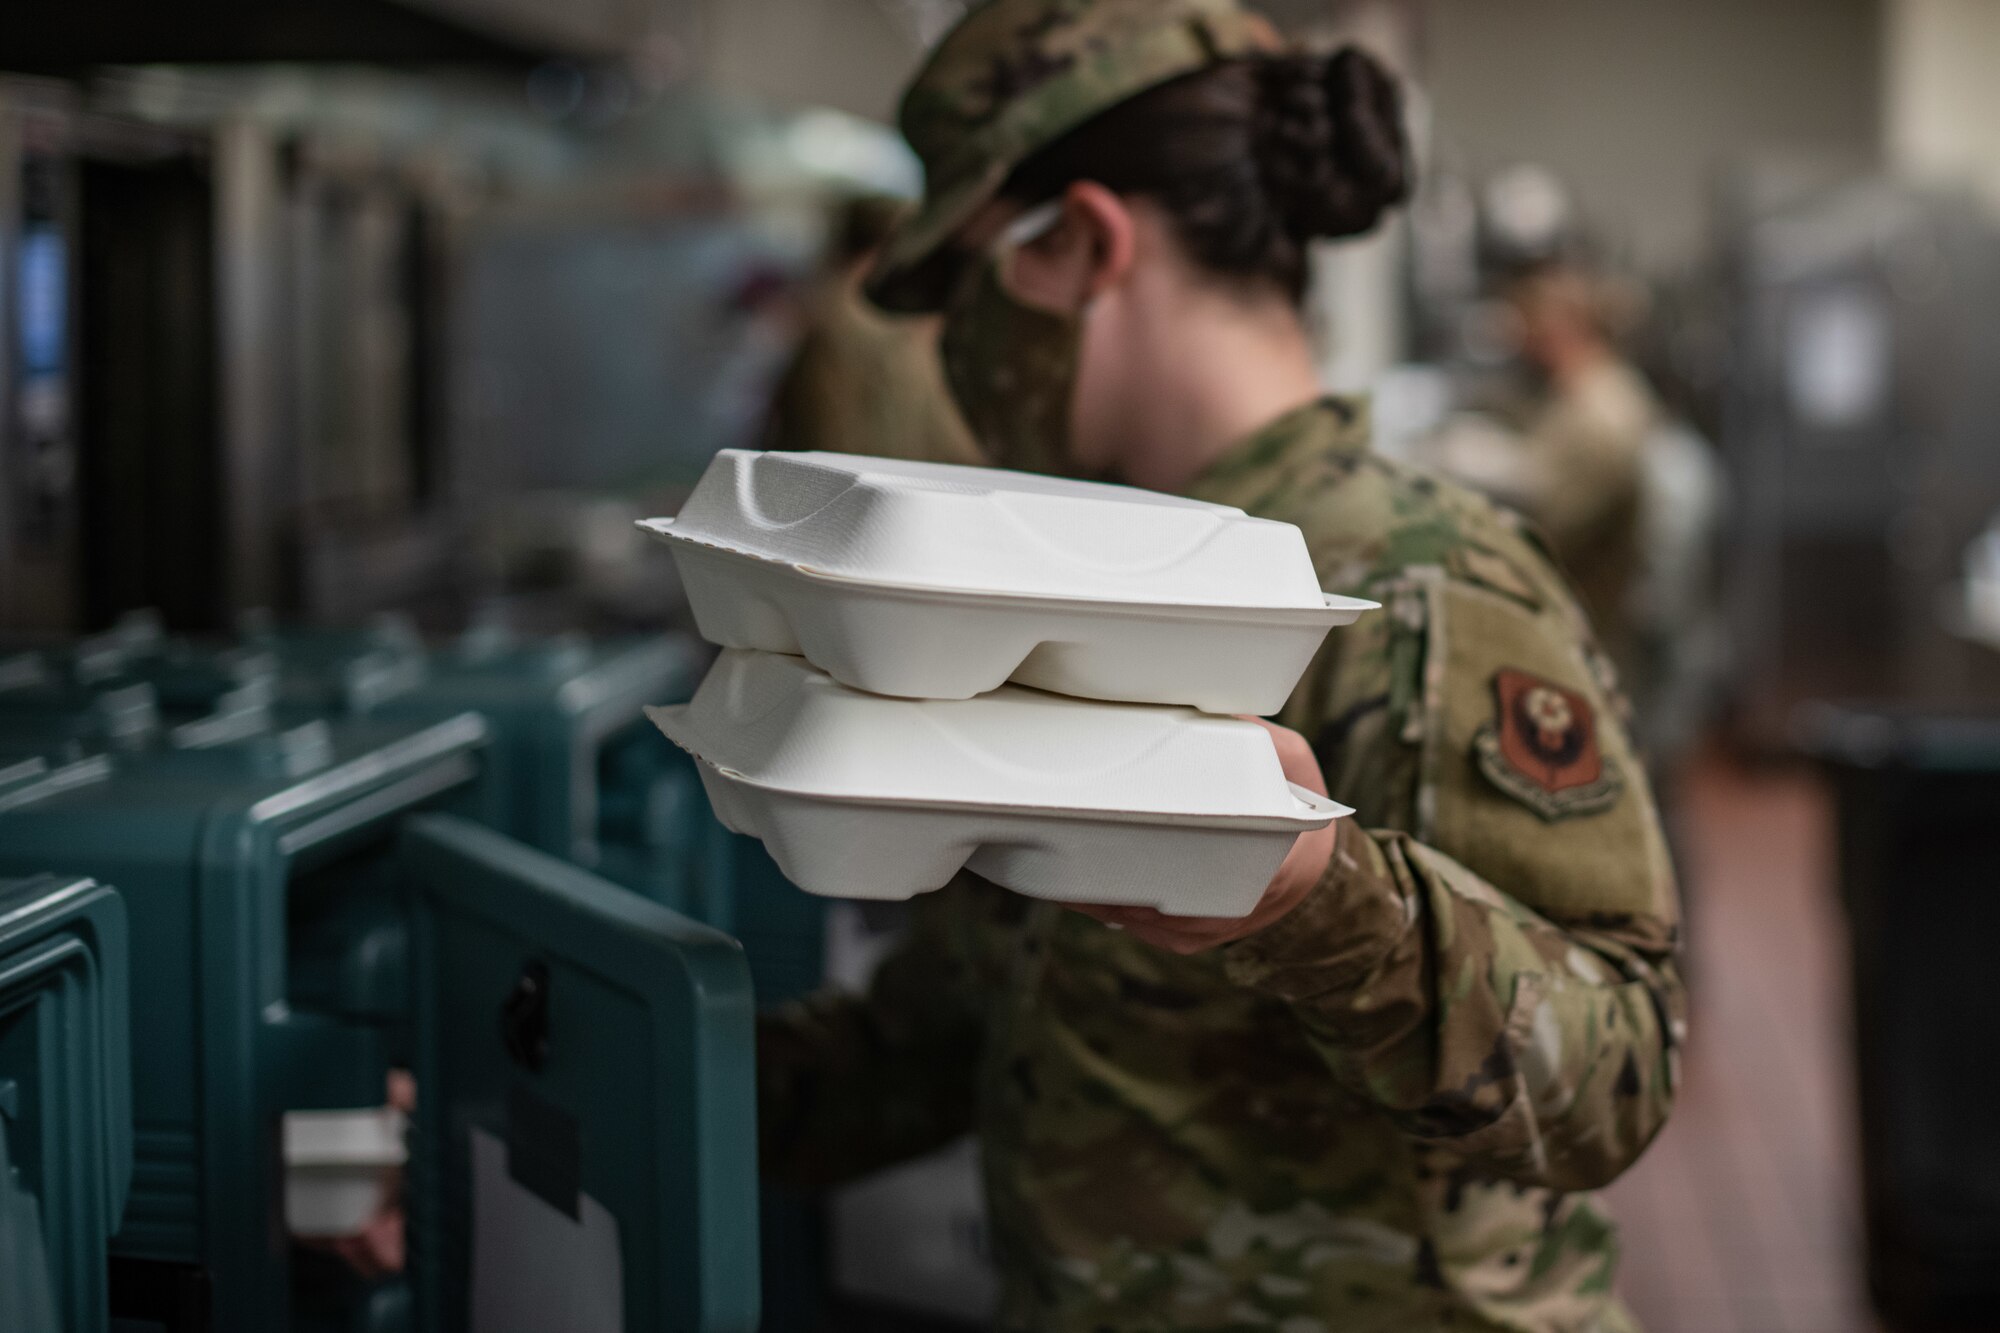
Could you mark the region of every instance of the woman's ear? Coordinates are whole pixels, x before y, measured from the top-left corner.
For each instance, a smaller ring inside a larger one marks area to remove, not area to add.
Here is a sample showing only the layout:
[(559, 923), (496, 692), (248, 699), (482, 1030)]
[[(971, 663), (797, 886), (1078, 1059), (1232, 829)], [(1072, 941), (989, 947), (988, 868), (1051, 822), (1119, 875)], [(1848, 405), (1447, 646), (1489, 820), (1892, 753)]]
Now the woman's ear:
[(1135, 249), (1135, 225), (1131, 211), (1115, 193), (1095, 182), (1082, 181), (1071, 184), (1064, 194), (1061, 220), (1043, 235), (1022, 245), (1013, 259), (1010, 286), (1018, 300), (1047, 310), (1073, 313), (1124, 278), (1131, 268)]
[(1080, 181), (1072, 184), (1066, 195), (1066, 212), (1076, 216), (1090, 243), (1090, 276), (1081, 298), (1087, 302), (1121, 281), (1131, 269), (1136, 249), (1134, 217), (1131, 210), (1118, 195), (1096, 182)]

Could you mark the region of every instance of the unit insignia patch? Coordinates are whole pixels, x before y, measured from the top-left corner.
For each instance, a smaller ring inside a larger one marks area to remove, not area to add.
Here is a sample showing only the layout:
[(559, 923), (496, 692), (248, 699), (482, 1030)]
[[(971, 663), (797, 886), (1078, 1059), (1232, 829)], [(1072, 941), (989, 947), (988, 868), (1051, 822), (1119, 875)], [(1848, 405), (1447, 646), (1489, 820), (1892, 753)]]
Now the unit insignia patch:
[(1601, 753), (1595, 708), (1583, 695), (1517, 669), (1501, 669), (1492, 681), (1496, 707), (1495, 720), (1476, 734), (1474, 748), (1479, 768), (1493, 784), (1549, 822), (1606, 811), (1615, 805), (1624, 788), (1623, 779)]

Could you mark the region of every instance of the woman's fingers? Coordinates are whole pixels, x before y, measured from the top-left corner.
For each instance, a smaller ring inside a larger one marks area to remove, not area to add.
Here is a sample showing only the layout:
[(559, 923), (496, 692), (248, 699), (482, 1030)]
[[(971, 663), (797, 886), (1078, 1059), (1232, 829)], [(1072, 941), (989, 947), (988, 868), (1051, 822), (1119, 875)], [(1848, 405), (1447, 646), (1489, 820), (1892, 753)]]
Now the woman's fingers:
[[(1168, 916), (1153, 908), (1127, 905), (1068, 904), (1074, 911), (1125, 932), (1154, 947), (1181, 954), (1195, 953), (1249, 935), (1289, 912), (1321, 877), (1333, 851), (1334, 831), (1332, 827), (1300, 835), (1257, 906), (1244, 918), (1203, 918)], [(1245, 717), (1268, 730), (1287, 781), (1325, 796), (1327, 784), (1308, 740), (1296, 731), (1253, 717)]]

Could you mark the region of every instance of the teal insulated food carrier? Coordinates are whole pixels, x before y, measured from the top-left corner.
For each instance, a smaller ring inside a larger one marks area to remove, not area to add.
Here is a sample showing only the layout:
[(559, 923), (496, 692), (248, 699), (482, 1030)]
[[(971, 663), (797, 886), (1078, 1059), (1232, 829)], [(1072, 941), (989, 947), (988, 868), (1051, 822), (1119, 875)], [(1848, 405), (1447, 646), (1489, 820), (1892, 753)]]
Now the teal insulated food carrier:
[[(91, 641), (0, 650), (0, 875), (57, 865), (117, 884), (132, 923), (130, 1095), (124, 1153), (132, 1196), (108, 1248), (115, 1329), (231, 1333), (507, 1329), (493, 1303), (543, 1318), (534, 1328), (735, 1330), (755, 1327), (758, 1283), (750, 974), (736, 942), (638, 895), (644, 892), (725, 918), (737, 896), (731, 837), (714, 825), (691, 766), (643, 720), (639, 705), (684, 694), (706, 652), (672, 637), (607, 645), (474, 634), (433, 653), (393, 625), (362, 632), (253, 633), (224, 648), (171, 640), (141, 617)], [(286, 1237), (280, 1124), (286, 1112), (379, 1107), (388, 1070), (415, 1071), (419, 1106), (403, 1193), (411, 1228), (408, 1280), (320, 1285), (327, 1264)], [(42, 1249), (54, 1255), (59, 1230), (13, 1121), (3, 1112), (19, 1195), (38, 1199)], [(550, 859), (495, 828), (608, 871), (639, 869), (622, 886)], [(51, 1258), (54, 1286), (0, 1273), (5, 1292), (60, 1291), (63, 1269)], [(546, 979), (547, 1009), (516, 995), (523, 976)], [(522, 1058), (545, 1017), (548, 1056)], [(106, 1242), (100, 1225), (94, 1290), (103, 1298)], [(36, 1327), (0, 1307), (0, 1331)]]
[(428, 815), (408, 822), (400, 859), (415, 893), (419, 1093), (410, 1195), (412, 1258), (419, 1328), (438, 1333), (616, 1333), (661, 1330), (749, 1333), (758, 1323), (758, 1248), (752, 997), (741, 948), (735, 940), (464, 820)]
[(46, 876), (0, 882), (0, 1328), (10, 1333), (107, 1333), (109, 1325), (105, 1246), (125, 1206), (133, 1169), (125, 914), (116, 893), (89, 880)]
[(667, 634), (592, 640), (573, 635), (524, 636), (489, 623), (429, 647), (405, 620), (384, 616), (367, 628), (352, 630), (249, 629), (243, 643), (276, 659), (285, 707), (321, 715), (364, 715), (378, 719), (433, 720), (472, 709), (485, 718), (491, 731), (488, 762), (496, 791), (492, 825), (529, 845), (596, 871), (646, 897), (728, 930), (733, 912), (734, 840), (711, 819), (693, 768), (643, 722), (642, 706), (687, 699), (705, 668), (710, 652), (688, 635)]
[(695, 763), (645, 721), (643, 706), (679, 703), (691, 696), (714, 654), (697, 639), (677, 633), (587, 641), (570, 635), (527, 637), (487, 624), (430, 648), (406, 621), (386, 616), (353, 631), (250, 627), (243, 647), (271, 654), (278, 662), (285, 711), (425, 720), (476, 709), (489, 724), (494, 807), (484, 821), (527, 844), (595, 871), (624, 888), (738, 937), (745, 945), (759, 996), (767, 1003), (808, 992), (822, 979), (823, 906), (793, 890), (757, 840), (730, 834), (713, 816)]
[(78, 760), (21, 761), (0, 789), (0, 874), (27, 874), (55, 865), (117, 885), (132, 926), (132, 1092), (136, 1159), (130, 1200), (111, 1248), (116, 1290), (152, 1292), (131, 1314), (171, 1326), (175, 1311), (207, 1311), (210, 1327), (235, 1333), (280, 1333), (289, 1323), (289, 1251), (277, 1210), (283, 1183), (278, 1128), (283, 1111), (378, 1106), (408, 1025), (407, 934), (393, 859), (395, 833), (403, 817), (426, 808), (477, 809), (486, 726), (467, 713), (429, 726), (314, 722), (199, 749), (157, 748)]

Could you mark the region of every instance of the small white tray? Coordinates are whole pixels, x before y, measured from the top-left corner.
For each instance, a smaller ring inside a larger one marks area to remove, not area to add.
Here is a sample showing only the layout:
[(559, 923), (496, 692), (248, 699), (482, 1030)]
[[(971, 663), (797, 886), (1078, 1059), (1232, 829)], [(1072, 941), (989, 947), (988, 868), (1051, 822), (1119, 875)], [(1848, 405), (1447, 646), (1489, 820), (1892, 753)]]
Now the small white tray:
[(1011, 686), (968, 701), (890, 699), (847, 689), (799, 658), (727, 650), (687, 706), (646, 710), (665, 735), (695, 756), (712, 803), (725, 826), (762, 839), (790, 880), (810, 892), (841, 898), (904, 899), (943, 886), (962, 866), (1024, 895), (1061, 901), (1150, 905), (1177, 915), (1240, 916), (1248, 912), (1298, 835), (1351, 812), (1286, 781), (1267, 733), (1256, 724), (1172, 707), (1096, 704)]
[(1323, 594), (1302, 535), (1294, 526), (1250, 517), (1236, 509), (1128, 488), (988, 469), (846, 456), (725, 450), (718, 454), (678, 517), (640, 523), (673, 549), (699, 632), (717, 645), (803, 655), (844, 683), (869, 691), (914, 698), (967, 699), (1009, 680), (1084, 698), (1187, 705), (1222, 714), (1278, 712), (1330, 628), (1351, 623), (1375, 603)]
[(293, 1112), (284, 1115), (283, 1137), (286, 1166), (286, 1218), (293, 1236), (333, 1238), (359, 1234), (386, 1203), (397, 1174), (407, 1159), (404, 1114), (392, 1108), (365, 1111)]

